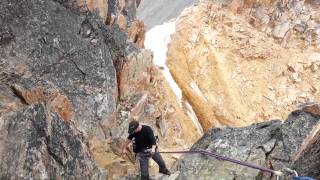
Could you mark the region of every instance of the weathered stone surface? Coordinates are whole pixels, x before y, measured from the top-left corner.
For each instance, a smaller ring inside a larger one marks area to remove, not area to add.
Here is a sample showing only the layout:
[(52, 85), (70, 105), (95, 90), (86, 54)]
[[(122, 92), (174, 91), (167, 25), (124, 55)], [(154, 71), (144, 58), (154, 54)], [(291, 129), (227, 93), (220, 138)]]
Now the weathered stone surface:
[(273, 36), (276, 38), (284, 38), (285, 34), (286, 35), (290, 28), (290, 22), (286, 21), (288, 22), (284, 22), (275, 26), (273, 33)]
[(119, 74), (118, 79), (118, 86), (120, 90), (119, 95), (120, 97), (124, 98), (128, 96), (133, 95), (136, 93), (140, 93), (142, 91), (147, 90), (151, 76), (150, 75), (150, 70), (153, 65), (152, 62), (153, 55), (151, 51), (147, 50), (142, 50), (139, 52), (134, 52), (127, 56), (125, 61), (121, 66), (121, 68), (117, 69), (117, 73)]
[[(212, 129), (195, 144), (192, 149), (198, 148), (217, 153), (217, 154), (258, 165), (283, 171), (287, 167), (296, 169), (298, 173), (315, 178), (319, 176), (320, 171), (318, 167), (319, 163), (319, 152), (317, 151), (319, 148), (319, 134), (313, 135), (303, 153), (298, 156), (299, 161), (293, 159), (304, 146), (306, 140), (312, 133), (314, 128), (320, 125), (320, 118), (304, 111), (294, 111), (285, 122), (275, 120), (273, 121), (255, 124), (251, 126), (242, 128), (228, 128), (222, 129), (216, 128)], [(177, 179), (193, 178), (226, 179), (232, 179), (236, 178), (243, 179), (254, 179), (258, 177), (265, 179), (272, 179), (269, 173), (260, 174), (259, 171), (212, 158), (200, 155), (191, 155), (187, 155), (175, 165), (175, 170), (181, 171)], [(287, 174), (283, 177), (286, 179), (292, 176)], [(313, 162), (307, 165), (307, 159)]]
[(120, 14), (117, 18), (116, 23), (119, 25), (120, 29), (125, 31), (127, 28), (127, 22), (124, 16)]
[(139, 20), (135, 20), (132, 24), (128, 30), (128, 35), (131, 40), (140, 48), (144, 48), (144, 44), (145, 38), (146, 28), (143, 22)]
[(139, 5), (139, 1), (137, 0), (132, 0), (128, 1), (122, 0), (109, 0), (108, 3), (108, 18), (106, 23), (108, 24), (112, 23), (111, 20), (113, 16), (116, 20), (120, 15), (124, 16), (127, 23), (128, 27), (130, 26), (132, 22), (136, 19), (136, 14), (137, 8)]
[(29, 105), (41, 103), (46, 103), (51, 111), (56, 112), (58, 112), (61, 117), (66, 121), (72, 120), (74, 115), (73, 111), (73, 107), (72, 107), (70, 102), (66, 96), (62, 95), (58, 92), (55, 90), (51, 91), (51, 92), (47, 90), (47, 93), (44, 89), (40, 88), (34, 88), (30, 90), (24, 89), (24, 88), (16, 84), (11, 87), (13, 91), (21, 100), (23, 102)]
[[(240, 1), (236, 0), (232, 1), (218, 0), (214, 1), (202, 1), (197, 5), (185, 10), (175, 23), (177, 31), (172, 35), (168, 50), (168, 57), (166, 62), (174, 79), (182, 91), (183, 96), (188, 100), (196, 114), (205, 132), (213, 126), (244, 126), (269, 119), (285, 119), (289, 110), (290, 111), (300, 104), (317, 101), (320, 99), (318, 87), (320, 87), (319, 78), (319, 56), (316, 44), (319, 38), (317, 27), (319, 26), (318, 7), (294, 0), (282, 1), (265, 0), (261, 1), (250, 0)], [(305, 26), (298, 31), (294, 30), (295, 25)], [(238, 14), (231, 12), (230, 8), (236, 10)]]
[[(4, 72), (15, 73), (11, 78), (6, 78), (1, 81), (9, 85), (18, 84), (26, 89), (40, 88), (45, 89), (58, 89), (61, 94), (67, 96), (75, 112), (74, 119), (77, 123), (88, 135), (93, 134), (104, 138), (104, 134), (99, 125), (106, 123), (115, 111), (117, 95), (116, 73), (111, 55), (111, 46), (115, 46), (112, 41), (113, 35), (111, 33), (112, 29), (108, 29), (100, 20), (98, 16), (85, 13), (66, 8), (63, 2), (57, 2), (48, 0), (44, 1), (19, 1), (11, 0), (1, 2), (0, 22), (5, 27), (10, 27), (15, 40), (0, 46), (0, 61), (7, 65), (3, 68)], [(40, 96), (25, 96), (27, 101), (37, 101), (36, 97), (41, 99)], [(97, 38), (96, 44), (91, 42)]]
[(125, 22), (123, 29), (126, 30), (127, 27), (129, 27), (136, 17), (136, 10), (140, 3), (140, 0), (133, 0), (127, 1), (123, 0), (57, 0), (60, 1), (64, 1), (65, 3), (66, 4), (75, 6), (80, 6), (84, 8), (84, 9), (88, 9), (90, 12), (97, 11), (97, 12), (105, 23), (108, 25), (113, 25), (111, 24), (116, 23), (121, 26), (124, 24), (119, 24), (118, 22)]
[(96, 10), (100, 13), (99, 14), (104, 21), (106, 21), (108, 17), (108, 0), (77, 0), (79, 5), (87, 5), (88, 9), (92, 12), (95, 10)]
[[(106, 25), (96, 13), (90, 13), (86, 7), (78, 7), (75, 0), (35, 0), (25, 1), (7, 0), (0, 2), (1, 41), (0, 48), (0, 112), (1, 118), (11, 113), (15, 113), (26, 107), (41, 103), (46, 104), (46, 110), (56, 114), (65, 123), (71, 123), (82, 131), (99, 166), (108, 169), (112, 173), (112, 178), (116, 178), (120, 174), (129, 173), (133, 166), (129, 159), (126, 163), (119, 155), (121, 144), (127, 135), (128, 121), (130, 111), (141, 116), (141, 121), (148, 123), (157, 131), (156, 118), (162, 121), (161, 132), (165, 132), (161, 138), (166, 138), (162, 147), (172, 143), (179, 137), (179, 144), (190, 144), (199, 136), (191, 124), (182, 110), (178, 111), (173, 109), (171, 100), (174, 96), (167, 83), (164, 89), (164, 78), (157, 75), (153, 76), (149, 74), (156, 69), (152, 63), (153, 54), (147, 50), (139, 50), (128, 38), (118, 25), (112, 24)], [(139, 21), (134, 21), (132, 26), (129, 30), (129, 35), (134, 41), (142, 46), (145, 30), (140, 31), (143, 24)], [(108, 6), (111, 12), (119, 12), (119, 7), (124, 7), (123, 12), (127, 12), (133, 20), (134, 16), (129, 10), (134, 6), (122, 4), (126, 1), (121, 1), (116, 5)], [(139, 101), (143, 91), (152, 91), (142, 104), (134, 108)], [(153, 110), (145, 111), (146, 104), (153, 106)], [(34, 133), (31, 128), (24, 133)], [(56, 156), (66, 156), (59, 151)], [(181, 138), (189, 137), (186, 143)], [(60, 171), (52, 171), (52, 174), (59, 174)], [(108, 1), (110, 5), (119, 1)], [(66, 144), (65, 148), (70, 148), (71, 144)], [(73, 178), (70, 174), (63, 176)], [(167, 100), (161, 97), (167, 95)], [(0, 124), (4, 121), (0, 120)]]
[(0, 117), (4, 114), (9, 113), (7, 112), (15, 111), (20, 108), (24, 106), (24, 105), (19, 98), (15, 97), (15, 95), (12, 91), (11, 88), (2, 84), (0, 86), (1, 95), (0, 93)]
[(98, 179), (106, 179), (106, 173), (99, 170), (92, 158), (88, 150), (82, 133), (76, 128), (74, 123), (70, 122), (66, 122), (56, 113), (50, 112), (44, 105), (36, 104), (25, 108), (18, 111), (9, 113), (1, 117), (0, 122), (0, 179)]
[[(309, 176), (317, 178), (315, 179), (320, 179), (320, 169), (319, 171), (320, 163), (320, 129), (312, 138), (307, 146), (304, 150), (300, 155), (300, 157), (296, 160), (294, 164), (293, 169), (296, 169), (299, 173), (300, 176)], [(320, 128), (320, 123), (319, 126)]]
[(12, 40), (13, 40), (14, 37), (11, 30), (8, 26), (2, 26), (0, 29), (0, 45), (3, 45), (10, 42)]

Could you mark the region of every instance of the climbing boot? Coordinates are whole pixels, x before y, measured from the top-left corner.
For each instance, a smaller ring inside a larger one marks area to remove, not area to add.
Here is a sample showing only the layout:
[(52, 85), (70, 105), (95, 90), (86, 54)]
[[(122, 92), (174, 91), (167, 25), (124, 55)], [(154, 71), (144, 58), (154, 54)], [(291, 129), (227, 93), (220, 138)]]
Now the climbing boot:
[(160, 173), (167, 175), (171, 175), (171, 172), (167, 169), (163, 169), (165, 170), (159, 170), (159, 174)]

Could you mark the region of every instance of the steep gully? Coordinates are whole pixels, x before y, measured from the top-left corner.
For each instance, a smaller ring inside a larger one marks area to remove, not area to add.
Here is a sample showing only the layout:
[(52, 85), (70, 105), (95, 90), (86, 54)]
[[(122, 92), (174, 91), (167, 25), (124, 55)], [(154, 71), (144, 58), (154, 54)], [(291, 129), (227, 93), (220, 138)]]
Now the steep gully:
[(185, 100), (182, 99), (182, 92), (180, 88), (176, 83), (171, 74), (166, 64), (168, 45), (170, 41), (170, 37), (175, 31), (175, 22), (173, 19), (172, 21), (156, 26), (149, 30), (146, 34), (145, 44), (145, 48), (148, 49), (152, 50), (154, 55), (153, 61), (155, 65), (159, 66), (162, 68), (162, 72), (165, 78), (169, 84), (176, 96), (178, 102), (182, 107), (182, 101), (186, 101), (185, 102), (188, 106), (187, 113), (192, 121), (195, 125), (197, 127), (198, 133), (203, 134), (203, 130), (192, 108), (189, 103)]

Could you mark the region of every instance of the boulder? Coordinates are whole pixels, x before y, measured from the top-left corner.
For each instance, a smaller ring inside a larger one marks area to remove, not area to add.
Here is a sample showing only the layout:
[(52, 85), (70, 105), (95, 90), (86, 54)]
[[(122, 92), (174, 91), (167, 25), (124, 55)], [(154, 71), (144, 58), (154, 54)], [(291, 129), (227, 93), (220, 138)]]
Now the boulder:
[[(96, 14), (78, 10), (70, 6), (63, 1), (53, 1), (49, 0), (43, 1), (35, 0), (18, 2), (14, 0), (9, 0), (0, 2), (0, 7), (2, 10), (0, 14), (0, 21), (3, 27), (0, 34), (4, 34), (0, 46), (0, 64), (6, 65), (2, 68), (1, 83), (11, 87), (21, 87), (20, 96), (26, 104), (30, 104), (43, 101), (45, 95), (40, 93), (47, 93), (53, 91), (58, 91), (61, 96), (52, 101), (55, 108), (59, 109), (58, 104), (65, 104), (66, 109), (72, 109), (72, 113), (66, 115), (67, 119), (71, 119), (88, 135), (95, 135), (102, 138), (105, 136), (102, 128), (116, 112), (117, 93), (118, 93), (116, 77), (116, 71), (113, 62), (116, 56), (111, 55), (116, 47), (114, 37), (116, 32), (119, 37), (123, 32), (114, 30), (114, 27), (108, 27), (102, 23), (100, 17)], [(19, 88), (15, 88), (16, 94), (19, 94)], [(117, 56), (122, 56), (119, 52)], [(63, 99), (67, 98), (68, 102)], [(95, 44), (92, 40), (96, 40)]]
[[(268, 168), (278, 170), (285, 172), (284, 178), (289, 179), (294, 174), (286, 173), (285, 168), (295, 169), (299, 175), (309, 176), (315, 178), (319, 178), (320, 171), (319, 168), (319, 149), (320, 115), (303, 111), (303, 109), (309, 109), (305, 107), (291, 113), (286, 121), (275, 120), (256, 124), (247, 127), (239, 128), (232, 128), (228, 127), (223, 129), (217, 128), (212, 129), (200, 139), (197, 143), (193, 145), (192, 149), (201, 149), (219, 154), (220, 155)], [(175, 164), (175, 171), (181, 171), (177, 179), (193, 178), (228, 179), (254, 179), (256, 178), (271, 179), (271, 174), (267, 173), (263, 173), (253, 169), (202, 155), (187, 154)]]
[(106, 173), (98, 169), (90, 154), (82, 133), (76, 128), (74, 123), (64, 121), (61, 116), (57, 113), (50, 112), (43, 104), (36, 104), (24, 108), (14, 112), (9, 113), (1, 117), (0, 122), (0, 174), (0, 179), (91, 179), (100, 180), (107, 178)]

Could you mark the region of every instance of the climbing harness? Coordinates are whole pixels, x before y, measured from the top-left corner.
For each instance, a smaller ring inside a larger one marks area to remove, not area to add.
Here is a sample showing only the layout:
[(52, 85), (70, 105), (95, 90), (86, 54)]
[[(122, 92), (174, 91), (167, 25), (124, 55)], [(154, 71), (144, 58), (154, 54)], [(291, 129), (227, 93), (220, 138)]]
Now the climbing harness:
[(159, 151), (159, 153), (168, 153), (175, 154), (173, 153), (186, 154), (200, 154), (213, 157), (219, 160), (222, 160), (231, 162), (237, 164), (255, 169), (266, 172), (270, 173), (276, 176), (277, 180), (278, 178), (278, 177), (283, 175), (283, 173), (279, 171), (277, 171), (267, 168), (255, 165), (242, 161), (230, 158), (223, 156), (207, 151), (199, 149), (198, 150), (180, 151)]

